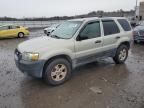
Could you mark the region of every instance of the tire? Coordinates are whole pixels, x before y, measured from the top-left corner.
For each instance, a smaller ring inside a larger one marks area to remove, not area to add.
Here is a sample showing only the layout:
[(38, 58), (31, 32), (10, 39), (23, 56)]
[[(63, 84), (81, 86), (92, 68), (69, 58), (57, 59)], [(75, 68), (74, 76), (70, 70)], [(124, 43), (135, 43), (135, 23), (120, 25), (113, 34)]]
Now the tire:
[(123, 64), (126, 60), (128, 56), (128, 47), (127, 46), (122, 44), (122, 45), (119, 46), (116, 53), (115, 57), (113, 57), (114, 62), (117, 64)]
[(71, 69), (72, 71), (71, 66), (71, 65), (67, 60), (62, 58), (57, 58), (59, 59), (56, 59), (47, 64), (44, 70), (43, 77), (45, 82), (50, 85), (57, 86), (55, 85), (60, 85), (64, 83), (68, 80), (69, 80), (69, 79), (71, 75)]
[(18, 32), (18, 38), (23, 38), (24, 37), (24, 33), (20, 32), (19, 34)]

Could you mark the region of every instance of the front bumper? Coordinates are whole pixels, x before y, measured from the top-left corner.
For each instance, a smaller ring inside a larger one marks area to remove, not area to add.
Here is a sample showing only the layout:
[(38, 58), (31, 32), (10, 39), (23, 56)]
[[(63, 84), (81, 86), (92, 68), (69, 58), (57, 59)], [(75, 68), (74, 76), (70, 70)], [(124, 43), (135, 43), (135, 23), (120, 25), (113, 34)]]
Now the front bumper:
[(27, 61), (20, 59), (22, 60), (17, 59), (16, 55), (15, 57), (15, 61), (16, 65), (20, 71), (34, 77), (38, 78), (42, 78), (43, 66), (44, 68), (45, 61), (44, 60), (38, 61)]

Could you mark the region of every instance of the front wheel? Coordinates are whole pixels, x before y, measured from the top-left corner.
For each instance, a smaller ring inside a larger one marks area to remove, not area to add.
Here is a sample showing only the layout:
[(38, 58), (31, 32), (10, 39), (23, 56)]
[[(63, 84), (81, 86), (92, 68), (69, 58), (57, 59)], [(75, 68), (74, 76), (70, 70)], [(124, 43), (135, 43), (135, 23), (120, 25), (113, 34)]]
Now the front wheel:
[(21, 38), (25, 37), (24, 36), (24, 33), (20, 32), (19, 34), (18, 32), (18, 37)]
[(70, 63), (66, 60), (62, 58), (58, 59), (56, 59), (47, 64), (44, 71), (43, 77), (46, 83), (51, 85), (55, 85), (53, 86), (63, 84), (65, 82), (70, 78), (71, 74), (71, 67)]
[(121, 64), (125, 62), (128, 56), (128, 47), (125, 45), (120, 45), (118, 49), (117, 50), (115, 57), (112, 59), (114, 60), (116, 64)]

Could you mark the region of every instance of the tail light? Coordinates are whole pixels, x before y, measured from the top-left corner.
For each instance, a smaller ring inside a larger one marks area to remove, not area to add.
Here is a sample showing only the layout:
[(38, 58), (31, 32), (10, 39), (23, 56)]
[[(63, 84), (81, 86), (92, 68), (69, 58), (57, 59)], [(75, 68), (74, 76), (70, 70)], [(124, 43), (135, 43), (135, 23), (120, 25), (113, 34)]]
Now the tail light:
[(139, 35), (138, 31), (133, 31), (133, 37), (134, 37)]
[(135, 35), (135, 31), (133, 31), (133, 38)]

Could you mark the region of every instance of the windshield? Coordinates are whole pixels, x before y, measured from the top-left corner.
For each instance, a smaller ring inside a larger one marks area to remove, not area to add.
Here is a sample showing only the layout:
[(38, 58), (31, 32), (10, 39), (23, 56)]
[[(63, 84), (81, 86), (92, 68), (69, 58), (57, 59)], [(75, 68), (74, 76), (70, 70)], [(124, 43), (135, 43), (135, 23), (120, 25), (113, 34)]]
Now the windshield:
[(51, 37), (61, 38), (64, 39), (68, 39), (72, 38), (75, 33), (78, 29), (82, 23), (81, 21), (67, 21), (63, 23), (62, 23), (55, 31), (51, 33)]

